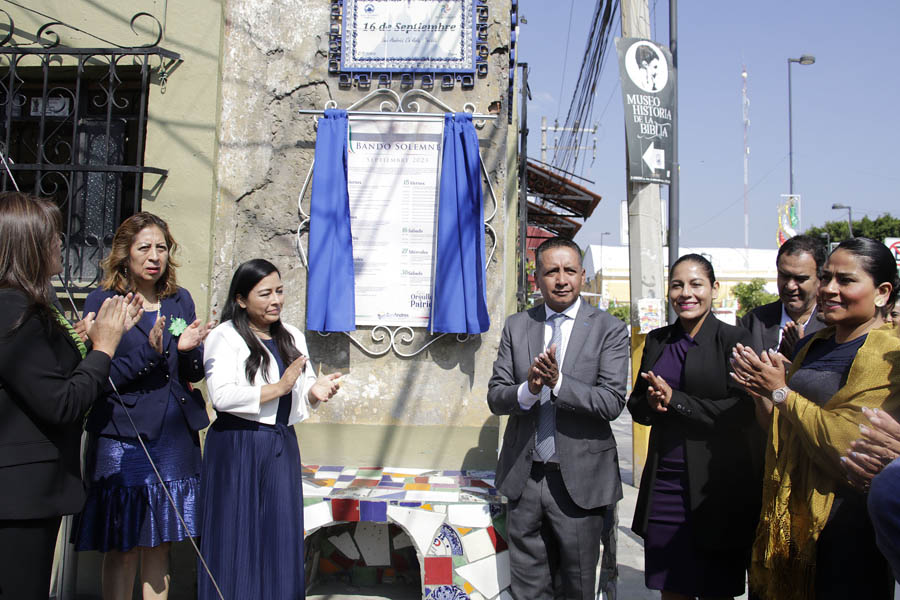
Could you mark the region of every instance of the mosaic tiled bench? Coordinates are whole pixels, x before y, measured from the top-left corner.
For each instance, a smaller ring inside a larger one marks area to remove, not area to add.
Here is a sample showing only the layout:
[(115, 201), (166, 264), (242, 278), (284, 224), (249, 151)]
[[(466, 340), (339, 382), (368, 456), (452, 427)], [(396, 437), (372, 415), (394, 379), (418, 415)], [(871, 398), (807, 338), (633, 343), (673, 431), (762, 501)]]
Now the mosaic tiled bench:
[(369, 564), (390, 564), (388, 538), (365, 527), (365, 523), (396, 524), (408, 535), (417, 552), (422, 578), (422, 598), (429, 600), (513, 600), (509, 592), (509, 563), (506, 536), (506, 508), (502, 497), (493, 486), (495, 473), (488, 471), (451, 471), (382, 467), (361, 468), (336, 466), (303, 465), (304, 524), (306, 536), (325, 526), (359, 521), (353, 541), (348, 534), (345, 543), (355, 546)]

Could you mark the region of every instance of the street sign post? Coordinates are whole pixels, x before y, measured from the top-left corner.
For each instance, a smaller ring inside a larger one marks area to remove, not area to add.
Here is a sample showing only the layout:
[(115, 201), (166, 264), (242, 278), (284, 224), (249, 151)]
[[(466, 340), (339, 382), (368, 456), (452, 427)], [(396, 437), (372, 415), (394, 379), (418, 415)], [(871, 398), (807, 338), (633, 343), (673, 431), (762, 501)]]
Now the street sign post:
[(633, 182), (670, 184), (672, 174), (674, 122), (674, 92), (676, 75), (669, 50), (649, 40), (640, 38), (620, 38), (615, 41), (618, 53), (621, 85), (625, 108), (626, 142), (629, 165), (629, 178)]

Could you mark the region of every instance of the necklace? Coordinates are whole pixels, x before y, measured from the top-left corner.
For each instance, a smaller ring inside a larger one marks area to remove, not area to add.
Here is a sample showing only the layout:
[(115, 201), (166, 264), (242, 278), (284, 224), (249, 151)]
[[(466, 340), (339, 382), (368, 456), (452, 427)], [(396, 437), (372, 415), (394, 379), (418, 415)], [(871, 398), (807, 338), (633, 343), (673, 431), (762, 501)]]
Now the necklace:
[(162, 303), (158, 301), (155, 303), (150, 303), (145, 301), (143, 304), (143, 309), (147, 312), (151, 312), (158, 311)]
[(251, 324), (249, 326), (252, 331), (259, 337), (263, 339), (271, 339), (271, 333), (267, 330), (262, 330), (258, 328)]

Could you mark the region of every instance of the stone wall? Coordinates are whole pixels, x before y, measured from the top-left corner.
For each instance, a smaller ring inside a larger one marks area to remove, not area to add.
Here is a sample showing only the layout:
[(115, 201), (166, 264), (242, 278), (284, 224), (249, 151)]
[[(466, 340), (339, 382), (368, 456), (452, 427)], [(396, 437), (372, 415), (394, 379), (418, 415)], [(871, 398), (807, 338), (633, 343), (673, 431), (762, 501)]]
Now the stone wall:
[[(515, 249), (505, 243), (512, 225), (507, 218), (509, 152), (507, 115), (509, 24), (509, 1), (490, 2), (488, 76), (477, 79), (473, 90), (431, 90), (434, 95), (457, 110), (472, 102), (480, 113), (499, 102), (500, 118), (479, 128), (482, 156), (497, 197), (498, 210), (491, 223), (497, 234), (497, 248), (488, 267), (488, 304), (492, 325), (490, 331), (461, 343), (447, 335), (413, 358), (402, 358), (393, 352), (375, 358), (360, 350), (343, 333), (324, 337), (307, 331), (312, 360), (326, 372), (338, 369), (347, 374), (341, 392), (299, 429), (304, 462), (323, 464), (383, 464), (443, 468), (494, 468), (496, 461), (499, 420), (489, 413), (485, 398), (500, 332), (515, 283), (506, 279)], [(342, 89), (326, 69), (331, 3), (327, 0), (281, 0), (277, 2), (225, 0), (217, 170), (218, 191), (215, 205), (211, 312), (219, 313), (233, 271), (244, 259), (266, 257), (280, 267), (286, 289), (285, 321), (305, 329), (306, 271), (296, 251), (295, 235), (299, 222), (297, 198), (314, 157), (315, 117), (299, 115), (298, 109), (322, 109), (329, 99), (344, 109), (371, 90)], [(372, 341), (370, 327), (350, 334), (366, 346), (384, 348)], [(418, 329), (411, 345), (400, 348), (417, 348), (428, 341), (427, 332)], [(493, 200), (485, 185), (485, 213), (493, 211)], [(422, 111), (441, 112), (422, 101)], [(301, 202), (309, 213), (309, 192)], [(398, 81), (392, 89), (402, 94)]]

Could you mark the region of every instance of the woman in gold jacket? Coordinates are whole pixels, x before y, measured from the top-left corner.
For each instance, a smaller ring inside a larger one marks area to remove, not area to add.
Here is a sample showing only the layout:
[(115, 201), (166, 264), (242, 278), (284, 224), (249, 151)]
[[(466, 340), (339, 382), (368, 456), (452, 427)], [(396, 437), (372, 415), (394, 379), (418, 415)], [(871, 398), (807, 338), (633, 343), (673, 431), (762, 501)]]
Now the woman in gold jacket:
[(888, 565), (877, 549), (864, 493), (849, 485), (840, 460), (860, 433), (859, 427), (867, 422), (862, 408), (878, 408), (892, 413), (900, 409), (900, 373), (894, 364), (900, 350), (900, 340), (884, 321), (885, 308), (896, 298), (900, 285), (893, 256), (883, 244), (867, 238), (855, 238), (842, 242), (827, 260), (817, 302), (828, 327), (801, 341), (792, 365), (779, 353), (765, 353), (759, 357), (750, 349), (737, 344), (733, 354), (734, 377), (755, 397), (759, 419), (768, 429), (762, 511), (751, 563), (751, 588), (768, 600), (851, 598), (892, 599), (893, 586)]

